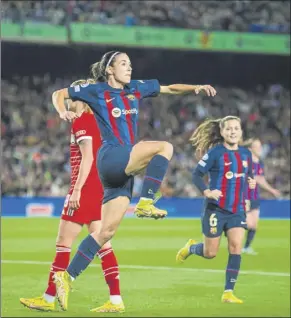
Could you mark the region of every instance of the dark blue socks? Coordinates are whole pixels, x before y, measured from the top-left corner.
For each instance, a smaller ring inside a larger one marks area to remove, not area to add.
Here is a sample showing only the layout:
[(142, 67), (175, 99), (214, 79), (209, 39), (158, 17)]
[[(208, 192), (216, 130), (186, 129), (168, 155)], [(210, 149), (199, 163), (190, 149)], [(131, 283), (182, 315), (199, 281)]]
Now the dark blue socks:
[(70, 263), (68, 269), (67, 267), (67, 271), (71, 277), (76, 278), (81, 272), (85, 270), (94, 258), (96, 254), (101, 248), (91, 235), (88, 235), (81, 243), (79, 246), (78, 250), (73, 259)]
[(143, 187), (141, 193), (141, 197), (146, 198), (153, 199), (154, 201), (155, 194), (159, 189), (167, 170), (169, 162), (169, 160), (165, 158), (166, 157), (159, 155), (155, 155), (149, 163), (146, 170), (146, 174), (144, 180)]
[(197, 244), (191, 245), (190, 248), (190, 254), (194, 254), (199, 256), (204, 257), (203, 252), (203, 248), (204, 244), (203, 243), (199, 243)]
[(247, 233), (247, 237), (244, 248), (248, 248), (251, 244), (255, 236), (256, 232), (256, 230), (254, 229), (249, 229)]
[(226, 277), (225, 286), (225, 290), (233, 290), (239, 273), (241, 261), (241, 255), (235, 254), (229, 254), (228, 262), (226, 270)]

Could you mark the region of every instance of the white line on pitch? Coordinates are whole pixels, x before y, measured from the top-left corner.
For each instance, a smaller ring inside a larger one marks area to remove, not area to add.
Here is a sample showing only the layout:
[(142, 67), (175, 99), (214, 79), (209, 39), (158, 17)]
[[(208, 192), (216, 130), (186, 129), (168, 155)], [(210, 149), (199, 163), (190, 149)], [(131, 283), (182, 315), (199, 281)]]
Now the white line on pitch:
[[(129, 265), (120, 265), (119, 268), (129, 269), (152, 270), (168, 270), (185, 271), (194, 272), (217, 273), (223, 273), (226, 271), (222, 270), (208, 269), (192, 268), (174, 267), (152, 266)], [(269, 276), (290, 277), (290, 273), (278, 272), (253, 271), (240, 271), (240, 274), (267, 276)], [(26, 265), (24, 264), (31, 265), (51, 265), (51, 262), (44, 261), (40, 261), (18, 260), (1, 260), (2, 265), (3, 264), (21, 264)], [(94, 267), (98, 267), (101, 265), (97, 264), (92, 264), (90, 266)]]

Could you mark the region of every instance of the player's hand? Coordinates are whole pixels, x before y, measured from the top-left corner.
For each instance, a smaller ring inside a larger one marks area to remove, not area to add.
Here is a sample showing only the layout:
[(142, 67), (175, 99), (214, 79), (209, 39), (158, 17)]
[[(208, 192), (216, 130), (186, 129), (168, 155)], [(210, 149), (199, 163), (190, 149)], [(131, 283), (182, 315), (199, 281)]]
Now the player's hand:
[(74, 210), (78, 209), (80, 208), (80, 204), (81, 190), (73, 190), (73, 192), (71, 196), (70, 195), (69, 203), (69, 207)]
[(249, 177), (248, 178), (248, 182), (250, 190), (251, 189), (255, 189), (256, 185), (256, 183), (255, 179), (253, 179)]
[(216, 190), (210, 190), (208, 189), (204, 191), (204, 194), (207, 198), (216, 200), (217, 202), (221, 196), (222, 197), (223, 197), (222, 192), (220, 190), (214, 189)]
[(202, 91), (205, 91), (208, 96), (210, 96), (214, 97), (216, 95), (216, 91), (212, 86), (208, 85), (200, 85), (196, 87), (195, 92), (197, 94), (198, 94)]
[(69, 111), (65, 111), (61, 113), (60, 114), (60, 118), (66, 121), (71, 121), (76, 118), (78, 118), (78, 116), (75, 112)]
[(273, 189), (272, 191), (272, 195), (276, 198), (278, 198), (282, 197), (282, 193), (278, 190), (277, 189)]

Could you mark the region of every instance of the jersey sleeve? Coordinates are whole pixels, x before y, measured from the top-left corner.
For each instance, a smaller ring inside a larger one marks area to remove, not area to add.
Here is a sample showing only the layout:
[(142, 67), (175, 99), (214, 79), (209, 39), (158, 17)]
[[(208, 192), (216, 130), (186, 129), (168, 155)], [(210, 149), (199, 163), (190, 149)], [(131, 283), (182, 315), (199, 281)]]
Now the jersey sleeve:
[(150, 80), (139, 80), (135, 81), (137, 90), (140, 92), (141, 96), (141, 98), (153, 97), (157, 96), (160, 92), (160, 85), (158, 80), (154, 79)]
[(88, 103), (88, 104), (93, 102), (96, 101), (97, 97), (98, 84), (83, 84), (74, 86), (68, 88), (68, 92), (70, 97), (73, 101), (78, 101), (76, 100), (82, 101)]
[(85, 118), (79, 117), (81, 118), (77, 118), (73, 123), (72, 127), (72, 131), (75, 137), (76, 143), (80, 144), (79, 143), (79, 142), (85, 139), (93, 139), (93, 135), (91, 123), (87, 118)]
[(196, 170), (203, 174), (204, 175), (213, 167), (215, 160), (216, 156), (216, 152), (212, 149), (206, 153), (199, 161), (197, 166), (195, 170)]
[(264, 176), (265, 175), (264, 168), (264, 164), (261, 160), (259, 163), (258, 175), (260, 176)]

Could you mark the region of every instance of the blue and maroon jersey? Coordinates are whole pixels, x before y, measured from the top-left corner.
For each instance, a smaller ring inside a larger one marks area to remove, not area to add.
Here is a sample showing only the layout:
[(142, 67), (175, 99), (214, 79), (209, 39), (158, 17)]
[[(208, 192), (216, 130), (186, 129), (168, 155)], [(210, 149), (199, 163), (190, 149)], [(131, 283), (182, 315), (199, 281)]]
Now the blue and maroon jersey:
[[(257, 162), (253, 162), (252, 166), (252, 170), (254, 177), (257, 176), (264, 176), (264, 165), (262, 161), (261, 160)], [(260, 199), (259, 194), (259, 186), (257, 183), (255, 189), (251, 190), (248, 186), (247, 191), (248, 191), (247, 196), (247, 197), (252, 200), (258, 200)]]
[(111, 144), (134, 145), (137, 139), (137, 124), (140, 100), (147, 97), (153, 97), (158, 95), (160, 91), (160, 85), (158, 80), (133, 80), (122, 89), (113, 88), (106, 83), (86, 84), (78, 85), (68, 88), (70, 98), (74, 101), (79, 100), (87, 103), (93, 111), (101, 133), (102, 141)]
[(252, 158), (251, 153), (246, 147), (239, 147), (237, 151), (227, 149), (223, 144), (221, 144), (214, 147), (206, 154), (202, 158), (199, 162), (196, 168), (204, 176), (207, 172), (209, 176), (209, 189), (214, 190), (216, 189), (221, 191), (223, 196), (218, 201), (211, 199), (207, 199), (208, 202), (217, 205), (223, 209), (233, 213), (245, 212), (245, 195), (247, 184), (247, 178), (252, 176)]

